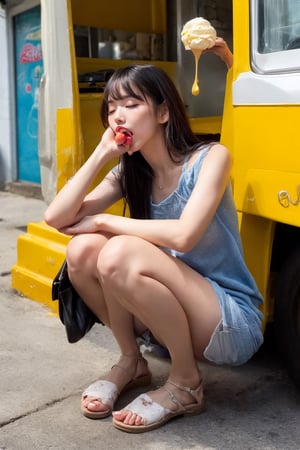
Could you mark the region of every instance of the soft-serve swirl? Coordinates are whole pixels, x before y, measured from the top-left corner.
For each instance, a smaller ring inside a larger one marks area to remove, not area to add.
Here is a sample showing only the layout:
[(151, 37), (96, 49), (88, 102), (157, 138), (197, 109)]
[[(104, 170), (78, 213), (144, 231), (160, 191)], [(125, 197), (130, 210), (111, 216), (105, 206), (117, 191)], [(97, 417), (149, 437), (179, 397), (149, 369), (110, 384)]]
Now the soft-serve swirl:
[(181, 33), (181, 39), (186, 50), (190, 50), (193, 52), (195, 60), (195, 77), (192, 89), (192, 95), (198, 95), (200, 91), (198, 84), (198, 65), (200, 57), (203, 51), (209, 48), (213, 47), (217, 36), (216, 31), (211, 25), (209, 21), (201, 17), (197, 17), (187, 22), (184, 26)]

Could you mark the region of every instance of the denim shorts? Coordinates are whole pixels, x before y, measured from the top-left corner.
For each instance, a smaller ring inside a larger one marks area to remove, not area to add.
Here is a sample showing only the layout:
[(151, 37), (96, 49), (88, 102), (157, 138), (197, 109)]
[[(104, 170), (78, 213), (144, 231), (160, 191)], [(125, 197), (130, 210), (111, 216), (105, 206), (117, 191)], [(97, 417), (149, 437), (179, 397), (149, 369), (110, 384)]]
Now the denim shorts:
[(216, 283), (208, 279), (211, 284), (218, 298), (222, 314), (222, 318), (212, 334), (210, 341), (204, 352), (204, 356), (207, 360), (219, 365), (240, 365), (248, 361), (263, 343), (263, 337), (261, 328), (262, 316), (260, 312), (249, 307), (247, 311), (243, 310), (234, 298), (229, 295)]

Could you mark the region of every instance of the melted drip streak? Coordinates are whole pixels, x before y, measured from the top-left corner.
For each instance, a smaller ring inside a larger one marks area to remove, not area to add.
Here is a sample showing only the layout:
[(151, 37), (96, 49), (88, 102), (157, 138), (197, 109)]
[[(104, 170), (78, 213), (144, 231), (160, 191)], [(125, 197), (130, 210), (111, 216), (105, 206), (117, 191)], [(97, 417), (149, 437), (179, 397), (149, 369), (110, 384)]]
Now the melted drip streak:
[(200, 89), (198, 83), (198, 65), (200, 57), (202, 53), (202, 50), (193, 48), (190, 50), (193, 52), (195, 61), (195, 77), (194, 82), (192, 88), (192, 95), (196, 96), (199, 95), (200, 91)]

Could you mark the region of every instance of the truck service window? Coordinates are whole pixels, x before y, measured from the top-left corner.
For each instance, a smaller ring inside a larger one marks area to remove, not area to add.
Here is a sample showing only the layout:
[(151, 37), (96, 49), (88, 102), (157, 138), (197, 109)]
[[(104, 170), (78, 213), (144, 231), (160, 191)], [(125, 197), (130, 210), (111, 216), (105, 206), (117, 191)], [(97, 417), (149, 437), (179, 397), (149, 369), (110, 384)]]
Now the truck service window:
[(258, 73), (270, 73), (296, 71), (300, 68), (300, 0), (253, 0), (251, 3), (251, 23), (252, 61), (252, 66), (254, 71)]

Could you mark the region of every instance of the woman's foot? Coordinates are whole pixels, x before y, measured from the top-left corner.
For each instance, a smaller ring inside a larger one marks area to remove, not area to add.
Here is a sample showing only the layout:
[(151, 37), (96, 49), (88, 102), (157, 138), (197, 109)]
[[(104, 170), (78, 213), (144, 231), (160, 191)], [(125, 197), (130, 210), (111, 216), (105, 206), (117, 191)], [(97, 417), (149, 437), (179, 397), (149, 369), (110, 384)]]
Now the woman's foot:
[(98, 419), (106, 417), (110, 415), (117, 399), (121, 392), (138, 386), (145, 386), (151, 383), (151, 374), (149, 370), (147, 361), (140, 355), (122, 355), (118, 363), (112, 367), (110, 372), (106, 378), (106, 380), (99, 380), (89, 386), (82, 395), (81, 410), (86, 417)]
[(165, 385), (157, 390), (139, 396), (125, 408), (120, 411), (113, 412), (113, 423), (115, 427), (123, 431), (134, 433), (149, 431), (158, 428), (175, 417), (181, 415), (194, 415), (199, 414), (205, 410), (203, 391), (202, 380), (201, 378), (196, 387), (192, 388), (180, 385), (170, 380), (167, 381)]

